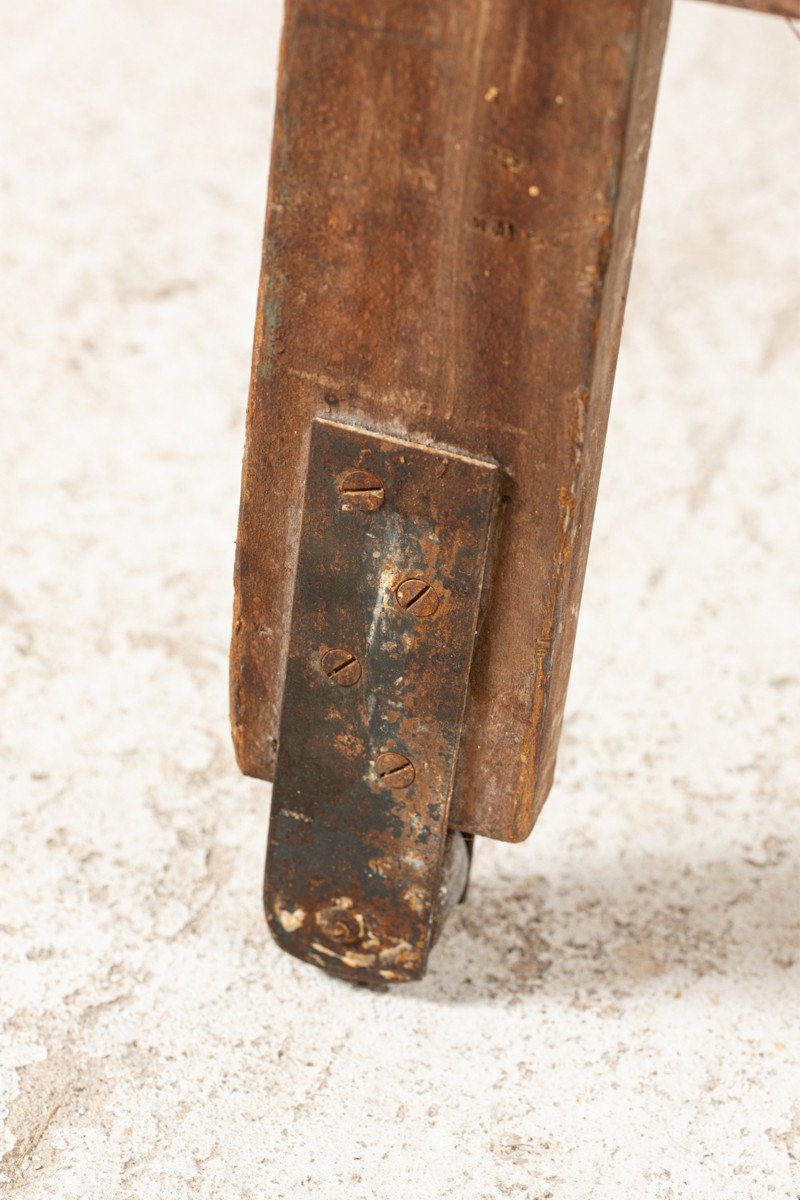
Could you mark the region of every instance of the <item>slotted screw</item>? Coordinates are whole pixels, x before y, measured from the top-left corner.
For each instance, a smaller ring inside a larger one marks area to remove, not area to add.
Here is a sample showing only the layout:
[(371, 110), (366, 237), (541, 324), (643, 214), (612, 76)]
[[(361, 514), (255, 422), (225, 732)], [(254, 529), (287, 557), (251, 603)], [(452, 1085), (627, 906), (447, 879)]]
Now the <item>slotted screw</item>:
[(385, 491), (381, 481), (374, 473), (361, 469), (354, 469), (347, 472), (340, 484), (340, 492), (343, 498), (343, 509), (356, 509), (370, 512), (375, 511), (383, 505), (385, 498)]
[(439, 607), (439, 600), (435, 590), (428, 581), (418, 578), (409, 578), (400, 583), (395, 592), (396, 599), (400, 608), (419, 618), (425, 618), (433, 615)]
[(374, 764), (376, 775), (385, 786), (395, 789), (405, 788), (413, 783), (415, 776), (415, 767), (408, 757), (400, 753), (388, 751), (380, 754), (376, 759)]
[(362, 922), (357, 915), (345, 909), (332, 907), (320, 910), (316, 915), (316, 921), (322, 932), (328, 939), (345, 944), (349, 944), (359, 941), (363, 934)]
[(322, 656), (321, 663), (322, 669), (329, 679), (335, 684), (342, 687), (347, 687), (358, 683), (361, 677), (361, 666), (357, 658), (348, 651), (343, 649), (333, 649), (328, 651)]

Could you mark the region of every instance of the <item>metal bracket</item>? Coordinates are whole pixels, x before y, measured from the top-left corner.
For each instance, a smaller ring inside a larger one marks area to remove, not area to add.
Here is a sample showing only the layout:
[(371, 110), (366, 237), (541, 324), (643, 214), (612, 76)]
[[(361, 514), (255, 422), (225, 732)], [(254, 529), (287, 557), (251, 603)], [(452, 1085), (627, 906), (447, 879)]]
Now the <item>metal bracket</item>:
[(290, 953), (353, 980), (374, 984), (421, 978), (440, 917), (448, 818), (500, 472), (494, 463), (317, 418), (312, 427), (270, 824), (265, 887), (266, 916), (275, 939)]

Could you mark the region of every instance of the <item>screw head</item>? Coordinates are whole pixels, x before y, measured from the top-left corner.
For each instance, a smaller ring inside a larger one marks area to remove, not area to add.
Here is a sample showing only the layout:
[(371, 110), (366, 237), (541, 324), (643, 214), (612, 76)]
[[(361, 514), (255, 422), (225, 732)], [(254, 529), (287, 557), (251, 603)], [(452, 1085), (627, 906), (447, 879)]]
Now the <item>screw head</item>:
[(351, 944), (360, 940), (363, 935), (363, 922), (358, 915), (346, 909), (334, 907), (328, 907), (317, 912), (316, 921), (323, 935), (330, 940), (344, 944)]
[(340, 484), (340, 493), (342, 497), (342, 508), (346, 510), (355, 509), (371, 512), (377, 510), (383, 505), (385, 498), (385, 492), (382, 482), (374, 473), (361, 469), (352, 469), (346, 473)]
[(328, 651), (321, 657), (321, 668), (333, 684), (343, 687), (355, 685), (361, 678), (361, 666), (357, 658), (348, 651), (343, 649), (333, 649)]
[(395, 597), (400, 608), (418, 618), (424, 618), (432, 616), (437, 610), (439, 606), (439, 599), (436, 592), (430, 583), (422, 579), (414, 577), (405, 580), (399, 584), (395, 591)]
[(415, 778), (415, 769), (413, 764), (406, 755), (397, 752), (387, 751), (377, 756), (374, 766), (375, 772), (381, 783), (388, 787), (395, 789), (405, 788), (411, 785)]

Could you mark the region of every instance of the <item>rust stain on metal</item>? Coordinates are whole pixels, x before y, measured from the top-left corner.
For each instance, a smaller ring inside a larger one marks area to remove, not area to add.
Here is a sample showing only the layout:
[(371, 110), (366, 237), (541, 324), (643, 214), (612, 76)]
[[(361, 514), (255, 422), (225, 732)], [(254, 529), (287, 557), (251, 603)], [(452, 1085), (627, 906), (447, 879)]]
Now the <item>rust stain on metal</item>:
[[(493, 463), (318, 419), (312, 428), (268, 847), (264, 905), (273, 935), (286, 950), (344, 976), (366, 982), (419, 978), (424, 971), (440, 903), (442, 857), (500, 471)], [(366, 462), (383, 483), (386, 501), (378, 511), (342, 507), (339, 482), (354, 463)], [(425, 621), (415, 621), (394, 599), (400, 582), (436, 580), (438, 605)], [(331, 688), (328, 669), (345, 670), (357, 661), (361, 677), (346, 688)]]

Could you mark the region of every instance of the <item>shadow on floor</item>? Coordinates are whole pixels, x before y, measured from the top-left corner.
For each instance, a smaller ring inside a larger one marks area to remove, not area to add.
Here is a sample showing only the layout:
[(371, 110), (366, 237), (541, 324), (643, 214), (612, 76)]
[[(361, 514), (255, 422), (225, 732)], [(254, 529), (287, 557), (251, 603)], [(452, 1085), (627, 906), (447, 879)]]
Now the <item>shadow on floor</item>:
[(788, 845), (772, 840), (761, 858), (731, 857), (689, 861), (665, 855), (602, 862), (557, 874), (494, 879), (478, 876), (471, 885), (468, 899), (452, 916), (431, 956), (428, 975), (420, 984), (397, 990), (437, 1004), (532, 996), (593, 1008), (612, 1005), (645, 988), (682, 994), (705, 977), (718, 977), (721, 986), (766, 991), (800, 960), (800, 903)]

